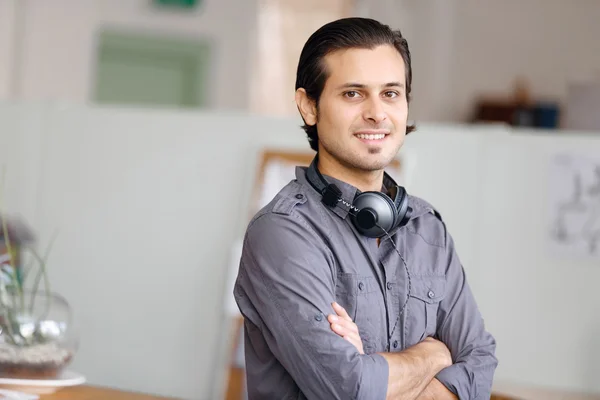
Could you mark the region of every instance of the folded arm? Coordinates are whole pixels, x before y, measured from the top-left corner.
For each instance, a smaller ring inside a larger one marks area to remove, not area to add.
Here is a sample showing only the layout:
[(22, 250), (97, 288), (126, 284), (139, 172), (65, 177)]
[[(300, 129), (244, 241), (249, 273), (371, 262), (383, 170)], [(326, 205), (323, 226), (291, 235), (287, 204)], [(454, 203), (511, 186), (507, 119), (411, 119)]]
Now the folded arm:
[[(390, 372), (388, 382), (393, 382), (392, 388), (388, 389), (388, 399), (394, 399), (399, 393), (403, 399), (432, 400), (457, 400), (456, 395), (448, 390), (441, 382), (434, 378), (435, 374), (452, 363), (449, 351), (443, 343), (435, 339), (428, 337), (422, 342), (399, 353), (387, 353), (381, 354), (388, 362)], [(333, 307), (337, 315), (332, 314), (328, 316), (332, 331), (352, 343), (360, 353), (364, 353), (359, 329), (343, 307), (334, 302)]]
[(441, 358), (432, 360), (425, 346), (434, 347), (432, 343), (420, 344), (404, 355), (374, 354), (361, 354), (355, 346), (332, 331), (326, 316), (334, 312), (332, 304), (335, 298), (335, 274), (333, 258), (323, 241), (301, 218), (292, 213), (292, 215), (266, 214), (254, 221), (247, 231), (235, 293), (236, 300), (243, 315), (260, 329), (271, 353), (292, 377), (306, 397), (317, 399), (378, 399), (415, 398), (444, 366)]
[[(438, 348), (423, 347), (421, 343), (401, 352), (382, 354), (389, 364), (389, 380), (391, 389), (389, 393), (399, 392), (404, 394), (403, 398), (415, 398), (414, 393), (418, 394), (417, 400), (489, 399), (491, 395), (491, 388), (497, 360), (494, 354), (496, 345), (493, 337), (485, 330), (484, 323), (467, 282), (463, 268), (456, 253), (452, 238), (446, 233), (446, 278), (448, 290), (438, 312), (438, 328), (436, 337), (444, 348), (451, 353), (451, 360), (430, 376), (425, 372), (435, 370), (435, 361), (443, 351)], [(328, 316), (332, 331), (351, 342), (360, 350), (362, 346), (358, 329), (346, 312), (341, 306), (335, 305), (334, 309), (337, 315)], [(418, 371), (418, 376), (414, 376), (407, 382), (403, 379)], [(433, 365), (426, 365), (428, 355)], [(418, 357), (409, 357), (416, 352)]]

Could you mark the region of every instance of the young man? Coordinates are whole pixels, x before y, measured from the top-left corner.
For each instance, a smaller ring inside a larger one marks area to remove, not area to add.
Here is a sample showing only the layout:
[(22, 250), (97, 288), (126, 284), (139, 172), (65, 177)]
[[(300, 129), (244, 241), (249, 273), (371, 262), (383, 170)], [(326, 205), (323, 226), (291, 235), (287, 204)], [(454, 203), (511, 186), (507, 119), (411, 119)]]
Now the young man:
[(310, 168), (297, 167), (296, 177), (251, 221), (247, 229), (234, 295), (244, 319), (248, 399), (489, 399), (495, 367), (495, 340), (486, 330), (450, 236), (439, 214), (426, 201), (407, 195), (383, 170), (396, 157), (406, 134), (414, 129), (406, 125), (412, 78), (410, 54), (407, 43), (400, 33), (371, 19), (352, 18), (335, 21), (320, 28), (308, 40), (299, 58), (296, 87), (296, 100), (311, 147), (318, 152)]

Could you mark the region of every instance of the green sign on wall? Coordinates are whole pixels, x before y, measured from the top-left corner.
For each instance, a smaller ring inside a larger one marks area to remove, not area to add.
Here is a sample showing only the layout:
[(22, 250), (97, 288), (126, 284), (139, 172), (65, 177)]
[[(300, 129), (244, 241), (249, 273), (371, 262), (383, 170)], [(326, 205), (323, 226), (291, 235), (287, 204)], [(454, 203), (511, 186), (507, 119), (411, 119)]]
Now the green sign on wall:
[(154, 0), (154, 3), (161, 6), (167, 6), (185, 8), (192, 8), (196, 7), (200, 2), (201, 4), (201, 0)]

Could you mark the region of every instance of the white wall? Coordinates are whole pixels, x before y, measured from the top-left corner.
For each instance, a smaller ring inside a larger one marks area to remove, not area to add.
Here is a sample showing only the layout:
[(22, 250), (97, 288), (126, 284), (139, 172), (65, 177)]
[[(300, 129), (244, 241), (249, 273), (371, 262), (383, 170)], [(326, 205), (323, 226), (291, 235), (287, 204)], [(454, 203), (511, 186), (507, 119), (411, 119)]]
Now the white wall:
[[(98, 34), (103, 29), (118, 29), (187, 37), (208, 38), (214, 41), (214, 84), (210, 99), (211, 106), (229, 109), (244, 109), (248, 107), (251, 57), (254, 50), (257, 8), (257, 0), (205, 0), (200, 9), (189, 12), (163, 10), (153, 7), (148, 0), (55, 0), (51, 2), (43, 0), (5, 0), (0, 3), (0, 33), (11, 27), (11, 15), (2, 11), (13, 8), (18, 3), (23, 16), (18, 45), (21, 49), (21, 60), (6, 56), (11, 52), (11, 34), (0, 40), (0, 57), (8, 67), (16, 62), (22, 66), (22, 70), (18, 73), (12, 98), (28, 100), (83, 102), (89, 101), (94, 82), (95, 56)], [(7, 73), (0, 69), (0, 96), (5, 85)]]
[(0, 2), (0, 100), (8, 99), (12, 92), (12, 84), (14, 72), (15, 31), (16, 27), (15, 20), (16, 15), (15, 11), (16, 9), (15, 5), (17, 0), (4, 0)]
[(498, 338), (500, 363), (498, 371), (498, 379), (552, 387), (600, 392), (600, 366), (598, 362), (600, 355), (600, 300), (597, 295), (597, 284), (600, 280), (600, 258), (559, 257), (553, 254), (548, 242), (549, 222), (552, 215), (549, 205), (553, 192), (568, 193), (569, 189), (560, 187), (550, 174), (551, 157), (559, 153), (566, 152), (598, 160), (600, 153), (600, 138), (598, 134), (566, 134), (520, 131), (507, 138), (489, 137), (485, 161), (481, 166), (486, 173), (481, 190), (480, 237), (477, 248), (481, 278), (478, 282), (481, 304), (490, 326)]
[(5, 189), (2, 195), (3, 207), (10, 206), (17, 206), (12, 208), (27, 221), (32, 223), (36, 220), (39, 196), (40, 175), (43, 161), (45, 154), (44, 149), (45, 137), (46, 109), (34, 106), (25, 107), (15, 104), (7, 104), (0, 102), (0, 183), (2, 179), (2, 170), (5, 174)]

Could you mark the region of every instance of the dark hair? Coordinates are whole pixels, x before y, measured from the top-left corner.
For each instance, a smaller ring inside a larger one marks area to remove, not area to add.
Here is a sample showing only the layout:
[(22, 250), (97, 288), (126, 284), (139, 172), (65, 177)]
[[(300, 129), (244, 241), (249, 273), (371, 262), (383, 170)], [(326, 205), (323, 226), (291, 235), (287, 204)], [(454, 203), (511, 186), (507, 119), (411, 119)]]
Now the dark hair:
[[(407, 101), (410, 101), (410, 97), (412, 77), (411, 57), (407, 42), (399, 30), (392, 30), (389, 26), (368, 18), (350, 17), (337, 20), (324, 25), (312, 34), (304, 45), (300, 57), (297, 70), (295, 89), (304, 88), (309, 98), (315, 102), (317, 107), (328, 76), (323, 60), (326, 55), (335, 51), (352, 48), (358, 48), (371, 49), (380, 45), (393, 45), (398, 51), (404, 60), (406, 72), (405, 81)], [(307, 135), (311, 148), (316, 151), (318, 150), (318, 134), (316, 125), (311, 126), (304, 123), (303, 128)], [(406, 135), (415, 130), (415, 125), (409, 125), (406, 130)]]

